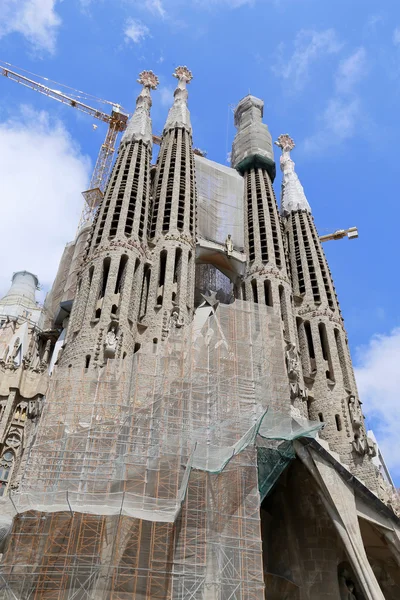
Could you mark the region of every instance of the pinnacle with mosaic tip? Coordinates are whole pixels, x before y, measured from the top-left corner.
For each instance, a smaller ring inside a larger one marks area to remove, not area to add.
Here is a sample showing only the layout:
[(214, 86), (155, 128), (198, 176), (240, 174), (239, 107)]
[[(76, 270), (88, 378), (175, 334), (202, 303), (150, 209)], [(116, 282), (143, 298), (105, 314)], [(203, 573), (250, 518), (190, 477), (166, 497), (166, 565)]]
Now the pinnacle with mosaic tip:
[(174, 77), (180, 80), (185, 80), (187, 84), (188, 83), (193, 79), (193, 75), (191, 71), (185, 66), (178, 66), (175, 70), (173, 74)]
[(275, 142), (275, 144), (279, 147), (284, 151), (289, 151), (289, 152), (295, 148), (295, 144), (292, 138), (287, 134), (281, 134)]
[(139, 75), (137, 82), (146, 87), (154, 90), (158, 87), (159, 83), (159, 79), (154, 73), (152, 70), (143, 70)]

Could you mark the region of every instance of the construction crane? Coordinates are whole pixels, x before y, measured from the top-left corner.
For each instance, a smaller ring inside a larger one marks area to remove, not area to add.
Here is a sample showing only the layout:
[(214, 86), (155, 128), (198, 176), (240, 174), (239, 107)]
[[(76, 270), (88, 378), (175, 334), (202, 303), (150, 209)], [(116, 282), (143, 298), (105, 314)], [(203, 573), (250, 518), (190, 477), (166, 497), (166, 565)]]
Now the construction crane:
[[(129, 115), (123, 111), (121, 106), (107, 101), (102, 101), (112, 106), (112, 110), (110, 115), (88, 105), (75, 98), (69, 96), (59, 90), (56, 90), (14, 71), (9, 68), (9, 63), (2, 63), (0, 67), (0, 74), (13, 81), (87, 114), (108, 124), (107, 134), (99, 152), (91, 180), (89, 189), (83, 193), (85, 201), (78, 228), (78, 232), (87, 224), (92, 222), (98, 206), (101, 200), (111, 171), (118, 133), (124, 131), (127, 126)], [(153, 142), (159, 145), (162, 140), (159, 136), (153, 135)]]
[(352, 228), (338, 230), (331, 234), (324, 235), (319, 238), (321, 242), (324, 242), (332, 240), (337, 240), (342, 239), (347, 236), (349, 240), (350, 239), (357, 239), (358, 237), (358, 231), (356, 227), (350, 227)]

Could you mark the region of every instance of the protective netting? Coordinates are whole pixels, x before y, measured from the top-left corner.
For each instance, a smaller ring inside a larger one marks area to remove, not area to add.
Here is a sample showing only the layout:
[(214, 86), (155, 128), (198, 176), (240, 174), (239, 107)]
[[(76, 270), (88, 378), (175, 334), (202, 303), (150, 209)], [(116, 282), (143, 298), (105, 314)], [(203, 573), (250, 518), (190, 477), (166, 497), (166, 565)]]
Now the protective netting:
[[(238, 301), (231, 305), (220, 305), (200, 329), (196, 326), (173, 330), (165, 343), (141, 348), (131, 365), (125, 364), (118, 372), (111, 363), (101, 371), (56, 370), (33, 447), (29, 454), (19, 492), (1, 503), (2, 514), (16, 515), (7, 546), (0, 578), (0, 598), (99, 599), (243, 599), (264, 598), (264, 589), (259, 516), (260, 501), (256, 445), (268, 450), (280, 440), (291, 440), (305, 432), (304, 425), (289, 417), (288, 384), (284, 364), (281, 324), (271, 308)], [(261, 487), (271, 475), (268, 465), (263, 469)]]
[(198, 197), (198, 230), (199, 236), (223, 245), (229, 233), (231, 234), (234, 247), (240, 250), (244, 247), (243, 212), (244, 180), (234, 169), (224, 166), (202, 157), (195, 155), (196, 169), (196, 182)]

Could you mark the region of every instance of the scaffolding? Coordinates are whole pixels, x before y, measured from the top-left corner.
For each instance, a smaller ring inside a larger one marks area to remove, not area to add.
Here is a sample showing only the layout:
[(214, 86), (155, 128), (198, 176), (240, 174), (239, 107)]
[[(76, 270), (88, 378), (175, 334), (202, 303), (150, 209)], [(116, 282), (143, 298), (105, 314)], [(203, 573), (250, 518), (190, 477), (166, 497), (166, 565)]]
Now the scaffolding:
[[(321, 425), (294, 422), (289, 416), (288, 383), (285, 371), (281, 325), (272, 308), (236, 300), (235, 304), (201, 308), (209, 315), (200, 327), (196, 318), (191, 326), (172, 330), (166, 342), (142, 347), (130, 363), (125, 359), (120, 369), (111, 362), (99, 371), (56, 370), (52, 378), (47, 400), (34, 443), (29, 453), (19, 491), (0, 503), (0, 512), (13, 518), (12, 530), (7, 539), (0, 575), (0, 599), (102, 600), (165, 599), (184, 600), (263, 600), (264, 587), (260, 525), (260, 498), (257, 463), (259, 452), (278, 452), (282, 441), (316, 431)], [(276, 478), (276, 469), (266, 467), (268, 460), (263, 461), (263, 484), (270, 477), (269, 488)]]

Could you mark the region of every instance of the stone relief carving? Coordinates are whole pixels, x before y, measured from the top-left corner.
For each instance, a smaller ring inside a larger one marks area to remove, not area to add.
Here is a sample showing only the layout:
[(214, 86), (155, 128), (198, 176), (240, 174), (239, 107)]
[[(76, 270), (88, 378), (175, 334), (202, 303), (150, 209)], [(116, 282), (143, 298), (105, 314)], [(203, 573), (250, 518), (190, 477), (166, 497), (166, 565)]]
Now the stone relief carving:
[(351, 423), (353, 431), (353, 435), (352, 446), (355, 452), (361, 455), (368, 455), (372, 457), (376, 456), (377, 452), (375, 443), (366, 436), (360, 401), (353, 395), (350, 395), (348, 402)]
[(301, 383), (300, 368), (299, 356), (295, 345), (288, 341), (286, 348), (285, 356), (288, 375), (289, 379), (291, 400), (300, 399), (304, 400), (307, 396), (307, 392)]
[(172, 308), (169, 324), (170, 328), (179, 328), (183, 327), (184, 323), (184, 321), (180, 316), (180, 312), (179, 307), (176, 306)]

